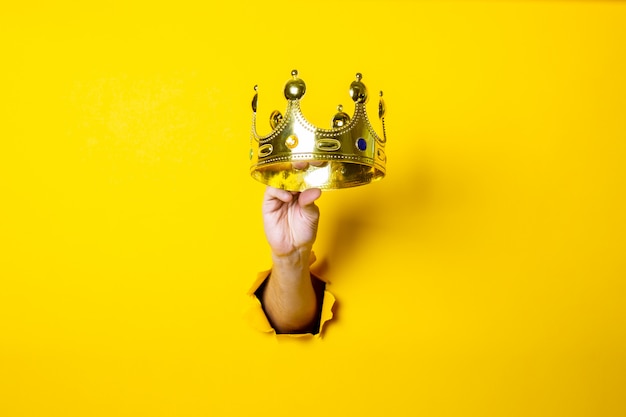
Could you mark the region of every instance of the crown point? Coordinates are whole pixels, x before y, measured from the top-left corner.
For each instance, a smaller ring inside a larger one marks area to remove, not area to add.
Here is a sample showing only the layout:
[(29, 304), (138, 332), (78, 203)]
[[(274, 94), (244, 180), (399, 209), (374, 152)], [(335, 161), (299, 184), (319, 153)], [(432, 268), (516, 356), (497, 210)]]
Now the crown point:
[(287, 82), (285, 86), (284, 93), (285, 97), (289, 100), (294, 100), (302, 98), (306, 91), (306, 86), (303, 80), (297, 77), (298, 75), (298, 71), (293, 69), (292, 74), (293, 78)]
[[(259, 94), (255, 92), (254, 96), (253, 97), (251, 104), (253, 112), (256, 113), (257, 109), (258, 95)], [(255, 91), (256, 91), (256, 85), (255, 87)]]
[(380, 92), (379, 105), (379, 109), (378, 114), (380, 119), (382, 120), (385, 114), (386, 108), (384, 101), (382, 97), (383, 94), (381, 90)]
[(357, 75), (357, 81), (354, 81), (351, 83), (349, 92), (352, 99), (355, 103), (366, 103), (368, 98), (368, 94), (366, 86), (360, 81), (360, 72)]
[(254, 87), (254, 91), (258, 91), (258, 85), (255, 85)]
[(344, 112), (343, 111), (343, 107), (340, 103), (337, 107), (337, 111), (338, 111), (335, 115), (332, 120), (332, 128), (338, 128), (342, 127), (346, 125), (350, 122), (350, 118), (349, 115)]
[(360, 73), (356, 73), (356, 77), (357, 81), (360, 81), (362, 78), (362, 74)]
[(379, 93), (379, 96), (382, 97), (383, 97), (383, 93), (382, 89)]

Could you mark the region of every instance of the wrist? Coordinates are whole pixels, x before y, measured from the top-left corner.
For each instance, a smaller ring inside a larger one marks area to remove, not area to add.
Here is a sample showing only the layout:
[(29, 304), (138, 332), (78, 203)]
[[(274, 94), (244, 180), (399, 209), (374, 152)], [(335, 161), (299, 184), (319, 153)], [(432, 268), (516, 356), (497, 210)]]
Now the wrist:
[(312, 247), (308, 246), (307, 247), (297, 248), (292, 251), (288, 253), (278, 254), (272, 251), (272, 260), (273, 264), (277, 267), (286, 268), (296, 268), (300, 269), (305, 268), (308, 270), (308, 268), (312, 250)]

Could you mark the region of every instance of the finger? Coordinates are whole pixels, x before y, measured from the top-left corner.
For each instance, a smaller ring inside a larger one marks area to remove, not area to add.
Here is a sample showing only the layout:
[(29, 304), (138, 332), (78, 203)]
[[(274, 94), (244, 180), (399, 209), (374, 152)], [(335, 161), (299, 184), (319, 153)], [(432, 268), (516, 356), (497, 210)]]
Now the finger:
[(298, 198), (298, 202), (301, 207), (305, 207), (310, 205), (314, 203), (321, 195), (321, 190), (317, 188), (311, 188), (301, 192)]
[(309, 259), (309, 265), (312, 265), (317, 259), (316, 255), (314, 251), (311, 251)]
[(267, 186), (265, 194), (265, 201), (269, 201), (273, 199), (277, 199), (283, 202), (287, 203), (293, 200), (293, 194), (288, 191), (280, 189), (275, 188), (270, 186)]
[(307, 168), (308, 168), (309, 164), (307, 161), (296, 161), (292, 163), (292, 168), (298, 170), (303, 170)]

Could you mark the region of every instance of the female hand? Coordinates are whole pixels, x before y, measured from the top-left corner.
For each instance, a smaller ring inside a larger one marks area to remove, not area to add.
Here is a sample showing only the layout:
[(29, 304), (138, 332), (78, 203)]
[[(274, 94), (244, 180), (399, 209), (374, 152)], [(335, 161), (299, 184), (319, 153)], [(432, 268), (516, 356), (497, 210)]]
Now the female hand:
[(263, 213), (265, 233), (274, 256), (282, 257), (306, 250), (310, 251), (316, 238), (319, 218), (319, 209), (314, 203), (321, 195), (321, 189), (309, 189), (302, 192), (292, 192), (267, 186), (263, 202)]

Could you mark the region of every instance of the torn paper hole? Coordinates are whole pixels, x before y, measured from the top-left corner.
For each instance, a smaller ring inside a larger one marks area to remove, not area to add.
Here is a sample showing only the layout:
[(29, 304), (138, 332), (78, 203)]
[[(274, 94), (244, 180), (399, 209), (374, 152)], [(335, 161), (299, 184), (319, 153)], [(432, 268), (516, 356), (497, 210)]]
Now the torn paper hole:
[(261, 332), (273, 334), (280, 337), (301, 338), (322, 338), (324, 327), (327, 322), (333, 318), (333, 314), (332, 309), (335, 303), (335, 297), (326, 289), (329, 283), (322, 278), (313, 275), (314, 279), (318, 280), (317, 290), (323, 294), (319, 324), (315, 326), (315, 330), (307, 333), (287, 334), (277, 334), (271, 325), (264, 312), (261, 302), (257, 296), (257, 292), (262, 288), (270, 274), (271, 270), (266, 270), (258, 274), (257, 278), (247, 294), (250, 299), (250, 305), (245, 314), (245, 317), (251, 327)]

